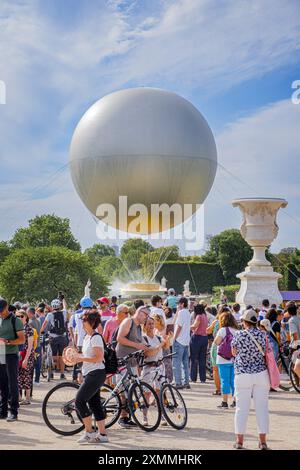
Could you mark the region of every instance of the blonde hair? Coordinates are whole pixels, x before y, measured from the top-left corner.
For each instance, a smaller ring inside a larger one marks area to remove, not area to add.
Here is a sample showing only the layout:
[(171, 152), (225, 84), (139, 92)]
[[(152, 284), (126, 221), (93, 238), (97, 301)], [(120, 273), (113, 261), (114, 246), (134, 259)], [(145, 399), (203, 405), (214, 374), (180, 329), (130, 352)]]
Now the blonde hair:
[(154, 314), (153, 317), (154, 321), (156, 321), (159, 325), (160, 328), (163, 329), (165, 328), (165, 324), (164, 320), (162, 316), (157, 314)]

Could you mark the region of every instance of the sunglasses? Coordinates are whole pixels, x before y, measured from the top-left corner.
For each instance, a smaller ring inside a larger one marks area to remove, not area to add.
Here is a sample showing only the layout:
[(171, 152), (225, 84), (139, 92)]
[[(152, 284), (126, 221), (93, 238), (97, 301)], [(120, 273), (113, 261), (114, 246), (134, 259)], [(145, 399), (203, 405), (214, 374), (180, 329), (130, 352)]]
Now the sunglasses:
[(24, 318), (24, 315), (18, 315), (15, 317), (20, 318)]

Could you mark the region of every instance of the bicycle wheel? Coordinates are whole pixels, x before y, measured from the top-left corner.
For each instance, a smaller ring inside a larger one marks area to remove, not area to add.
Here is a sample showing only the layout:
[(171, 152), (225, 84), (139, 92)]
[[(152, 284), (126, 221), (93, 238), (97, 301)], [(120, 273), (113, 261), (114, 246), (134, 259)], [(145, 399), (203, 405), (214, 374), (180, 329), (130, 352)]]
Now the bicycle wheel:
[(161, 410), (158, 396), (153, 388), (145, 382), (139, 381), (140, 382), (135, 382), (130, 386), (128, 394), (128, 404), (131, 415), (136, 424), (142, 429), (147, 432), (150, 432), (156, 430), (160, 423), (161, 417)]
[(295, 390), (299, 393), (300, 393), (300, 379), (296, 374), (293, 369), (294, 364), (291, 360), (289, 367), (289, 373), (291, 382)]
[(120, 416), (122, 407), (120, 396), (117, 394), (113, 394), (113, 388), (105, 383), (101, 388), (100, 393), (101, 401), (106, 413), (105, 428), (109, 428), (115, 424), (118, 420)]
[(42, 358), (41, 370), (41, 374), (44, 379), (48, 378), (47, 377), (47, 371), (46, 358), (44, 354)]
[(214, 379), (213, 378), (213, 369), (211, 364), (211, 360), (210, 351), (208, 351), (206, 358), (206, 378), (210, 380)]
[(85, 429), (75, 409), (75, 397), (80, 385), (69, 382), (65, 382), (59, 384), (50, 390), (45, 397), (42, 406), (42, 416), (47, 426), (54, 432), (61, 435), (68, 436), (74, 435)]
[(162, 410), (163, 415), (168, 423), (173, 427), (178, 430), (182, 429), (186, 426), (187, 422), (187, 409), (183, 398), (179, 391), (169, 383), (164, 383), (160, 391), (160, 402)]
[(280, 352), (279, 355), (277, 362), (277, 365), (280, 371), (280, 383), (279, 388), (284, 391), (290, 391), (293, 387), (290, 377), (289, 368), (289, 361), (290, 363), (289, 357), (285, 355)]

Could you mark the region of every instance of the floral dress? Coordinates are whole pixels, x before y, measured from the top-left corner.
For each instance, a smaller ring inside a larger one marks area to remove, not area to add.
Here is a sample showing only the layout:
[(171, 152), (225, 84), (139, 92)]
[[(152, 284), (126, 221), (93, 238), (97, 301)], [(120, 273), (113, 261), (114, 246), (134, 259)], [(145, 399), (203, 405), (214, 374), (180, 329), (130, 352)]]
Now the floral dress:
[[(33, 377), (34, 363), (34, 350), (32, 349), (30, 356), (29, 356), (27, 365), (27, 369), (25, 369), (21, 367), (19, 369), (18, 378), (18, 382), (19, 390), (26, 390), (31, 389)], [(34, 334), (33, 330), (27, 323), (24, 328), (25, 338), (24, 350), (27, 351), (28, 347), (28, 338), (33, 336)]]

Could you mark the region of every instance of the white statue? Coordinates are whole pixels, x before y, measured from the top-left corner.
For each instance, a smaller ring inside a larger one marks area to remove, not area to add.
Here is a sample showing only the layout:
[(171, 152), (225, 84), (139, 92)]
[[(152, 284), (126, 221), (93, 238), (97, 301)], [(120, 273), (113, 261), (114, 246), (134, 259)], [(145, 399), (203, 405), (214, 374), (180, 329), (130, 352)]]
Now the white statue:
[(90, 294), (91, 288), (90, 290), (91, 286), (91, 282), (89, 278), (88, 280), (84, 290), (84, 296), (90, 298)]
[(167, 287), (167, 280), (164, 276), (161, 280), (161, 288), (162, 286), (165, 290)]
[(190, 281), (188, 280), (186, 280), (184, 286), (183, 285), (184, 290), (183, 295), (189, 297), (191, 294), (190, 289), (190, 285), (189, 287)]

